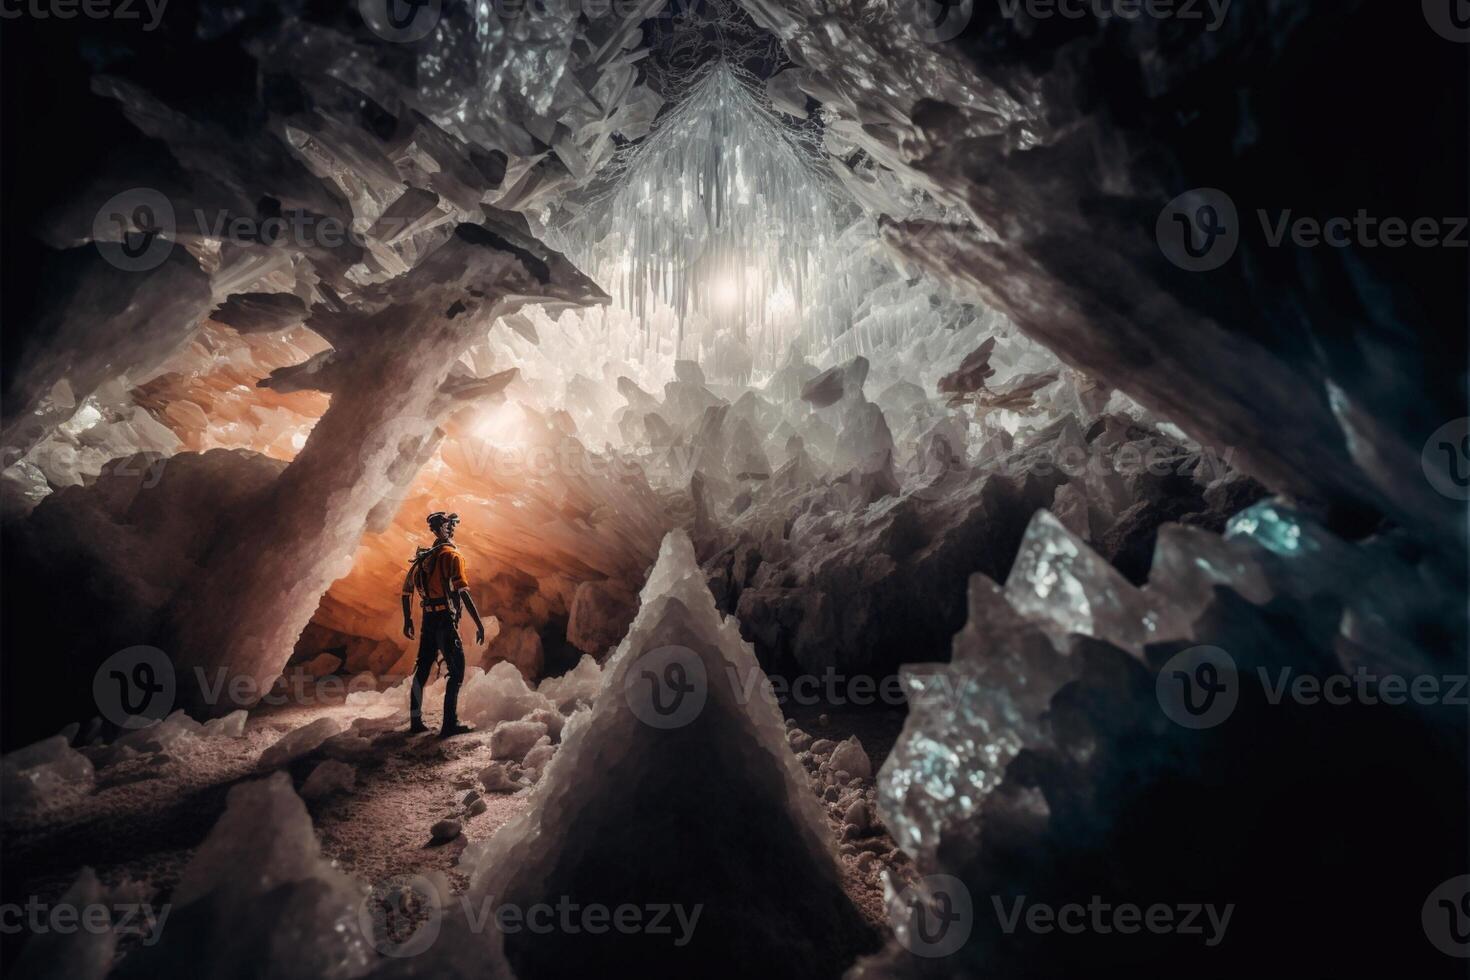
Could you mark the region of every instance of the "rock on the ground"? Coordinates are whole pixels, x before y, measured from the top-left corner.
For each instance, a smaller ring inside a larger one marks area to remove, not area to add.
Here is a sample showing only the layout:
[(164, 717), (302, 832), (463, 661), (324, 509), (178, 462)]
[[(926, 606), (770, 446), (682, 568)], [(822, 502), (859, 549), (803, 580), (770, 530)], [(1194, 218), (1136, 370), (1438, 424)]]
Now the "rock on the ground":
[(93, 762), (82, 753), (70, 747), (66, 736), (56, 735), (0, 757), (0, 790), (6, 810), (20, 810), (42, 807), (49, 801), (65, 794), (90, 791), (94, 776)]
[(461, 835), (462, 825), (459, 820), (446, 818), (435, 823), (430, 829), (431, 842), (438, 844), (446, 843)]
[(262, 753), (258, 766), (264, 770), (277, 768), (317, 749), (328, 739), (342, 731), (344, 724), (332, 716), (323, 716), (286, 734)]
[(531, 750), (527, 752), (522, 762), (523, 769), (530, 771), (534, 771), (538, 774), (542, 773), (555, 755), (558, 747), (547, 741), (539, 741)]
[(310, 800), (320, 799), (338, 792), (351, 792), (356, 786), (356, 771), (352, 766), (340, 761), (329, 759), (319, 764), (311, 773), (302, 786), (300, 793), (303, 799)]
[(377, 754), (371, 740), (351, 731), (344, 731), (323, 741), (320, 747), (323, 754), (332, 759), (347, 761), (361, 761), (372, 757)]
[(527, 720), (504, 721), (497, 724), (491, 733), (490, 744), (492, 758), (498, 761), (521, 762), (529, 751), (539, 740), (547, 735), (547, 726), (540, 722)]
[(522, 784), (516, 781), (512, 776), (507, 763), (499, 762), (494, 762), (481, 771), (479, 778), (486, 791), (490, 793), (498, 793), (515, 792), (522, 788)]
[(227, 715), (207, 721), (203, 724), (202, 734), (206, 737), (243, 737), (248, 719), (248, 712), (244, 709), (237, 709)]
[(871, 778), (873, 773), (870, 759), (855, 736), (851, 736), (836, 746), (827, 762), (833, 771), (840, 773), (845, 772), (850, 775), (865, 779)]

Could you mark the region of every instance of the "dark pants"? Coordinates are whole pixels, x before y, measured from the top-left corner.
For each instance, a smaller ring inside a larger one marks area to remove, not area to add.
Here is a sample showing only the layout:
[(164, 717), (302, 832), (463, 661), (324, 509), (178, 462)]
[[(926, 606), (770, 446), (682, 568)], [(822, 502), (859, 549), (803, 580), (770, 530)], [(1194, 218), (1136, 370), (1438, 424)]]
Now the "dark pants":
[(424, 611), (420, 633), (420, 645), (410, 697), (411, 720), (421, 720), (423, 691), (438, 655), (442, 652), (446, 667), (447, 677), (444, 707), (444, 726), (451, 726), (457, 723), (457, 700), (465, 669), (465, 659), (455, 619), (451, 611)]

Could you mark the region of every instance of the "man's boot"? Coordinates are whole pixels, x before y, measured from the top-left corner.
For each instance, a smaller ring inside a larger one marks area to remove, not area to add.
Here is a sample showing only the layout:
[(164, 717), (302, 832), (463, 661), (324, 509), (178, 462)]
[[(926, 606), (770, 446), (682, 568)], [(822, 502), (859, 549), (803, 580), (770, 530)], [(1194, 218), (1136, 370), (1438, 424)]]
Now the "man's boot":
[(461, 723), (453, 716), (446, 716), (440, 731), (440, 737), (443, 738), (468, 733), (474, 730), (471, 726), (468, 726)]
[(414, 716), (411, 721), (408, 731), (409, 734), (418, 734), (426, 732), (429, 730), (420, 718)]

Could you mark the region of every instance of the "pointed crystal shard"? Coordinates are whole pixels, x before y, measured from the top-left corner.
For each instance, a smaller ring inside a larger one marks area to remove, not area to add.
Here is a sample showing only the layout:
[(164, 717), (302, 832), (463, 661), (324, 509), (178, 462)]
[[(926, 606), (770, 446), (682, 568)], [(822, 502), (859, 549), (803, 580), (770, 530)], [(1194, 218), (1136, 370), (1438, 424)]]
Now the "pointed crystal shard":
[(1057, 651), (1039, 627), (1019, 614), (996, 583), (978, 573), (970, 578), (967, 625), (954, 637), (952, 663), (904, 666), (900, 674), (911, 709), (901, 736), (879, 772), (880, 812), (901, 846), (924, 865), (947, 835), (977, 833), (973, 823), (986, 796), (1000, 784), (1008, 764), (1023, 747), (1042, 744), (1046, 737), (1040, 720), (1054, 694), (1072, 675), (1071, 659)]
[[(665, 538), (629, 633), (607, 663), (605, 683), (584, 722), (566, 727), (562, 746), (545, 770), (527, 809), (472, 855), (471, 896), (528, 909), (540, 903), (675, 908), (673, 935), (640, 930), (517, 932), (503, 935), (504, 952), (522, 980), (584, 972), (602, 975), (702, 975), (711, 963), (738, 963), (755, 974), (826, 975), (874, 940), (843, 890), (828, 828), (805, 774), (786, 743), (784, 723), (768, 682), (734, 619), (719, 615), (687, 534), (675, 530)], [(698, 922), (684, 937), (676, 924), (679, 909)]]
[(1158, 639), (1160, 615), (1150, 604), (1147, 596), (1067, 528), (1052, 514), (1043, 508), (1032, 517), (1005, 586), (1005, 596), (1018, 612), (1037, 623), (1062, 650), (1068, 633), (1080, 633), (1102, 639), (1142, 656), (1143, 646)]
[(1143, 591), (1165, 615), (1160, 625), (1160, 639), (1191, 638), (1193, 621), (1210, 602), (1216, 585), (1231, 588), (1253, 603), (1263, 604), (1269, 601), (1272, 594), (1257, 548), (1245, 541), (1228, 539), (1196, 527), (1170, 523), (1159, 528), (1149, 580)]

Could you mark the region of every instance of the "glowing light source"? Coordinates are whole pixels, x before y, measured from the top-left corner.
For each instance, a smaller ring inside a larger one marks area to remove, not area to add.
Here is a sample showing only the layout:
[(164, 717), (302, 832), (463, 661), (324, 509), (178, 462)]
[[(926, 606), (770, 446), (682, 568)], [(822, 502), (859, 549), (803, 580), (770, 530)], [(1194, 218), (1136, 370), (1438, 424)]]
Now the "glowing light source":
[(646, 349), (663, 349), (655, 332), (672, 323), (677, 355), (701, 360), (718, 375), (732, 338), (750, 357), (732, 359), (760, 370), (777, 367), (791, 347), (812, 340), (823, 346), (848, 328), (853, 303), (835, 248), (843, 209), (830, 178), (762, 96), (724, 62), (716, 64), (692, 87), (687, 97), (661, 118), (652, 134), (617, 163), (610, 189), (581, 212), (585, 228), (565, 230), (568, 238), (582, 241), (579, 258), (620, 305), (641, 321)]
[(709, 289), (712, 307), (721, 312), (730, 312), (737, 309), (741, 298), (739, 285), (735, 278), (727, 274), (718, 277), (711, 283)]

